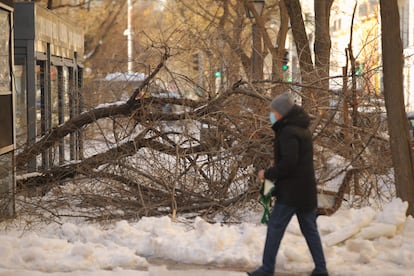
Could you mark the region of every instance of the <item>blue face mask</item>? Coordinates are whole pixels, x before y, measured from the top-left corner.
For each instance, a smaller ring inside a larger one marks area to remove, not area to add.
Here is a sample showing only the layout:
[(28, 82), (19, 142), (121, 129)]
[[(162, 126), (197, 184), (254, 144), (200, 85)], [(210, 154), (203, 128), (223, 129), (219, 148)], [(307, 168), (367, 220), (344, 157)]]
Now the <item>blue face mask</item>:
[(272, 112), (270, 112), (269, 115), (269, 119), (272, 125), (276, 123), (277, 121), (277, 120), (274, 113)]

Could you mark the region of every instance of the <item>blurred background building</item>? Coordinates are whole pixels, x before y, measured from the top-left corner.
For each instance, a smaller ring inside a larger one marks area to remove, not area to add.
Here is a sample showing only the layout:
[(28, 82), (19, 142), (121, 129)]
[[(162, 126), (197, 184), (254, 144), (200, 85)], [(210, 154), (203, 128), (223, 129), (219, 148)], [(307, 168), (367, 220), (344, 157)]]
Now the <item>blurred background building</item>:
[(4, 0), (0, 0), (0, 116), (1, 120), (0, 129), (0, 218), (13, 216), (15, 211), (14, 202), (15, 173), (14, 170), (14, 159), (15, 139), (14, 96), (13, 65), (13, 10), (12, 3)]
[[(17, 146), (30, 145), (54, 128), (79, 114), (82, 110), (82, 96), (80, 92), (82, 87), (84, 43), (83, 31), (73, 23), (32, 2), (19, 2), (15, 4), (14, 31), (14, 46), (16, 94), (16, 140)], [(45, 169), (68, 161), (82, 159), (82, 133), (79, 131), (60, 141), (51, 148), (44, 152), (35, 160), (28, 160), (27, 171), (31, 172), (36, 171), (39, 166)]]

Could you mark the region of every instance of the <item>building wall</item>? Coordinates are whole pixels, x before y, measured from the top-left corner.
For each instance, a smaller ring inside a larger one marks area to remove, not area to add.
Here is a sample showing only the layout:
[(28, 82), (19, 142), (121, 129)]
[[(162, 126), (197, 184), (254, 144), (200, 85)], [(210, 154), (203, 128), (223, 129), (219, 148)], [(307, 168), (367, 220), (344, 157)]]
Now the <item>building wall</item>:
[(1, 120), (0, 127), (0, 212), (0, 219), (7, 217), (13, 216), (15, 211), (14, 202), (15, 174), (14, 169), (15, 132), (14, 125), (14, 87), (12, 75), (13, 69), (13, 10), (9, 2), (0, 0), (0, 116)]
[[(15, 72), (17, 103), (17, 140), (18, 146), (30, 145), (50, 131), (50, 129), (61, 125), (81, 112), (83, 99), (81, 95), (82, 79), (83, 31), (72, 23), (41, 7), (32, 2), (20, 2), (15, 4)], [(73, 160), (82, 159), (82, 132), (75, 132), (61, 140), (33, 160), (28, 160), (27, 166), (19, 168), (19, 171), (33, 172), (39, 168), (46, 169)]]
[(400, 10), (401, 30), (401, 34), (404, 50), (404, 67), (403, 71), (404, 75), (404, 85), (406, 112), (414, 112), (414, 3), (409, 0), (399, 0), (398, 2)]

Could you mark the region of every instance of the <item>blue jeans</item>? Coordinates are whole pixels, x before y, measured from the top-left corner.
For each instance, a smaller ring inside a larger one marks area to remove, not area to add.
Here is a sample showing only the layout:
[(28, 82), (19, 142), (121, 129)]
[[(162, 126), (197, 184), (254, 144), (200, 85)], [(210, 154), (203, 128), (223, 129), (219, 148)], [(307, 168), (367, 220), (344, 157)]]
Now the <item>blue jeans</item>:
[(260, 269), (265, 272), (273, 273), (275, 269), (276, 257), (280, 244), (286, 229), (293, 215), (296, 214), (300, 227), (301, 231), (305, 238), (315, 264), (315, 268), (314, 272), (322, 273), (327, 272), (326, 268), (326, 264), (321, 241), (316, 223), (316, 210), (306, 211), (302, 211), (284, 204), (276, 203), (274, 207), (270, 218), (268, 224), (267, 234), (263, 258), (263, 263)]

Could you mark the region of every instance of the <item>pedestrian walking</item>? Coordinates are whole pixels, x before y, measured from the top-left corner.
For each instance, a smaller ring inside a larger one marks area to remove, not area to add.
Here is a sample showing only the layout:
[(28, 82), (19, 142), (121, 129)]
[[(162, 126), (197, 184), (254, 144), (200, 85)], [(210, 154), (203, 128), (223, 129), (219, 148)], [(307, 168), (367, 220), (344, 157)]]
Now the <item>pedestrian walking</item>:
[(321, 275), (328, 275), (321, 241), (316, 222), (317, 192), (313, 160), (313, 149), (312, 136), (309, 129), (310, 118), (303, 108), (295, 104), (291, 94), (287, 92), (275, 97), (270, 105), (270, 113), (269, 117), (275, 134), (274, 143), (274, 163), (269, 169), (258, 171), (258, 177), (262, 182), (266, 179), (273, 181), (276, 185), (273, 194), (276, 198), (276, 202), (274, 206), (268, 222), (267, 234), (263, 256), (262, 265), (252, 272), (247, 273), (251, 276), (270, 276), (274, 275), (277, 253), (285, 231), (293, 215), (297, 217), (301, 231), (304, 236), (314, 262), (315, 267), (311, 274), (312, 276)]

